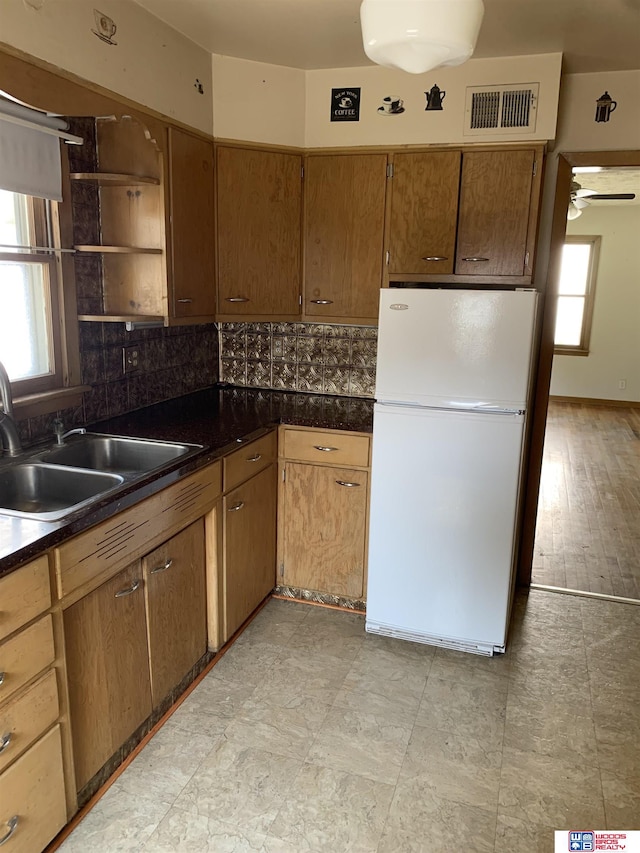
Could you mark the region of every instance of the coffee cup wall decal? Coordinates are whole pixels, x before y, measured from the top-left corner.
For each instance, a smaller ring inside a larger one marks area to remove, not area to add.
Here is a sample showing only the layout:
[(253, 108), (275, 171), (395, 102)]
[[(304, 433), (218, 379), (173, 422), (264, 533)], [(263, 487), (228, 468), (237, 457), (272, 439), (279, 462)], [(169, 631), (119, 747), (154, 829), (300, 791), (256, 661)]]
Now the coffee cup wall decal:
[(382, 105), (377, 110), (380, 115), (397, 115), (404, 112), (403, 100), (399, 98), (390, 96), (383, 97)]
[(94, 16), (96, 28), (91, 31), (103, 41), (112, 45), (117, 45), (117, 42), (113, 40), (117, 27), (114, 21), (107, 15), (96, 9), (94, 9)]

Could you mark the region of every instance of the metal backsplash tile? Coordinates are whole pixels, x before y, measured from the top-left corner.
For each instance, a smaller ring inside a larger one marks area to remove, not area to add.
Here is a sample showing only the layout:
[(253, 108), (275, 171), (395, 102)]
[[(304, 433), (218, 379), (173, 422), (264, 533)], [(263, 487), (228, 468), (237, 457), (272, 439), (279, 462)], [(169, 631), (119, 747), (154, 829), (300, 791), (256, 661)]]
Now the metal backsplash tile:
[(309, 323), (234, 323), (220, 324), (221, 351), (220, 380), (236, 385), (294, 391), (372, 398), (374, 394), (377, 341), (377, 328)]

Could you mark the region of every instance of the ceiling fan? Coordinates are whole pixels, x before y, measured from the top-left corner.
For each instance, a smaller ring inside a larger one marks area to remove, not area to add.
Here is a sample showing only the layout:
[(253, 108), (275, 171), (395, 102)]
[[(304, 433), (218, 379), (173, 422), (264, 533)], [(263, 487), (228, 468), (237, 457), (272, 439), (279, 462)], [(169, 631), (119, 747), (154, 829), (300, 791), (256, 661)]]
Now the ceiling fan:
[(583, 209), (589, 205), (593, 200), (628, 200), (630, 201), (635, 199), (635, 193), (598, 193), (598, 191), (582, 187), (577, 181), (572, 180), (570, 190), (570, 199), (567, 217), (570, 220), (578, 218), (581, 214)]

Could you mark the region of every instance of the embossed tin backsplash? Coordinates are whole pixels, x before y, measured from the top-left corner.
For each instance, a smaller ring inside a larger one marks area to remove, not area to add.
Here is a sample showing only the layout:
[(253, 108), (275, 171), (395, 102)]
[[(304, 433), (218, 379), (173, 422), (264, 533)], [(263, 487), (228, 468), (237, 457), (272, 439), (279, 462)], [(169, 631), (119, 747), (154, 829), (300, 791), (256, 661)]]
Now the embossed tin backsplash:
[(367, 326), (356, 326), (300, 323), (223, 323), (220, 327), (220, 380), (236, 385), (283, 390), (374, 398), (377, 343), (377, 329)]

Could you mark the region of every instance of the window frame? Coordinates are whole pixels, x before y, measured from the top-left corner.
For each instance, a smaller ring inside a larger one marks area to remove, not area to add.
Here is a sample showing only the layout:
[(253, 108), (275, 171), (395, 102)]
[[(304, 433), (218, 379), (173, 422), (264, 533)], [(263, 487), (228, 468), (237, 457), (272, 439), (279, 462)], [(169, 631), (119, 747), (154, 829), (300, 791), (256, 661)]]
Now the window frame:
[(557, 314), (557, 306), (561, 298), (572, 298), (584, 300), (584, 306), (581, 329), (580, 342), (575, 345), (563, 345), (555, 344), (555, 326), (554, 330), (554, 355), (570, 355), (586, 357), (590, 354), (590, 342), (592, 326), (600, 248), (602, 239), (600, 235), (565, 235), (564, 245), (571, 244), (590, 245), (590, 250), (585, 295), (556, 293), (556, 316)]

